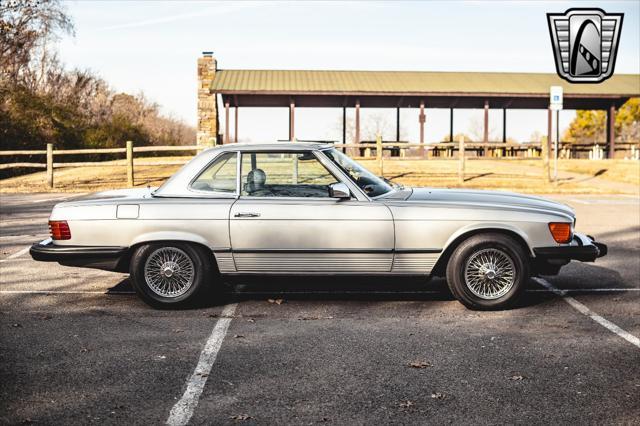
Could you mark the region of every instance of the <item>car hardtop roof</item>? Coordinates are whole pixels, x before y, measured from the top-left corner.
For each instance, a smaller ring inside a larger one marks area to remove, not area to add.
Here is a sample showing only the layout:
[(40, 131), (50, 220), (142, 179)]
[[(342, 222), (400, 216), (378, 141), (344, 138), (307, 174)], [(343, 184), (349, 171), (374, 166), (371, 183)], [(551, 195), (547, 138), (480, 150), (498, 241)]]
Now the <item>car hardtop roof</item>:
[(306, 142), (282, 142), (278, 143), (233, 143), (211, 148), (211, 150), (222, 151), (279, 151), (283, 150), (292, 151), (320, 150), (324, 149), (331, 148), (332, 144), (328, 143)]
[(280, 143), (234, 143), (213, 147), (205, 150), (190, 160), (184, 167), (179, 170), (154, 192), (154, 196), (161, 196), (170, 197), (175, 196), (179, 197), (190, 193), (188, 188), (193, 179), (207, 167), (220, 153), (241, 151), (242, 152), (267, 152), (290, 151), (294, 152), (299, 151), (320, 150), (332, 148), (332, 144), (320, 143), (296, 142), (282, 142)]

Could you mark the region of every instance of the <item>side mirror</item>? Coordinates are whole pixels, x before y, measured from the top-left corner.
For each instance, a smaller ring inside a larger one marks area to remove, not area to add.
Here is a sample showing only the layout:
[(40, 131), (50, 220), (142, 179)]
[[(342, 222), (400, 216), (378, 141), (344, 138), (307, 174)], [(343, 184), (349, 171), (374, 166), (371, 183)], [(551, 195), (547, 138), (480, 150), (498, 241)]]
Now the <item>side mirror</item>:
[(340, 182), (338, 183), (334, 183), (329, 186), (329, 196), (333, 198), (343, 199), (347, 199), (351, 198), (350, 191), (346, 184)]

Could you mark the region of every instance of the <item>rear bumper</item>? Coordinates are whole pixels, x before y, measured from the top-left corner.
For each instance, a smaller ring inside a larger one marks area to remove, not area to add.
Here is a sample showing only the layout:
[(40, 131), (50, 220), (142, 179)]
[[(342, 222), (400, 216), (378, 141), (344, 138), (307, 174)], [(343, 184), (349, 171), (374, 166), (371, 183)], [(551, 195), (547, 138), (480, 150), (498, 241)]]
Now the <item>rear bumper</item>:
[(533, 249), (535, 255), (534, 266), (537, 272), (546, 275), (554, 275), (558, 273), (560, 268), (568, 263), (572, 260), (576, 260), (584, 262), (592, 262), (596, 259), (605, 256), (608, 251), (607, 245), (595, 241), (593, 237), (581, 234), (575, 234), (573, 240), (570, 245), (549, 247), (539, 247)]
[(124, 247), (84, 246), (55, 245), (50, 238), (39, 243), (33, 244), (30, 250), (30, 254), (34, 260), (48, 262), (57, 262), (62, 265), (68, 266), (87, 267), (113, 271), (122, 270), (124, 262), (127, 258), (128, 248)]

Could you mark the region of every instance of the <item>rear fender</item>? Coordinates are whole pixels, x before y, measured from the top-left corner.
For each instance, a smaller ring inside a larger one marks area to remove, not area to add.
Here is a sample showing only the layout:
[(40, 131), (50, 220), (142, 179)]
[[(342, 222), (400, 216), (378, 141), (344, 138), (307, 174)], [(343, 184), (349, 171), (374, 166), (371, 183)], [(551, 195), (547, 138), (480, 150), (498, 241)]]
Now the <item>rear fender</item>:
[(175, 231), (160, 231), (156, 232), (146, 233), (138, 236), (131, 242), (130, 246), (132, 247), (144, 243), (149, 243), (157, 241), (178, 241), (191, 242), (211, 248), (207, 240), (200, 235), (194, 233)]

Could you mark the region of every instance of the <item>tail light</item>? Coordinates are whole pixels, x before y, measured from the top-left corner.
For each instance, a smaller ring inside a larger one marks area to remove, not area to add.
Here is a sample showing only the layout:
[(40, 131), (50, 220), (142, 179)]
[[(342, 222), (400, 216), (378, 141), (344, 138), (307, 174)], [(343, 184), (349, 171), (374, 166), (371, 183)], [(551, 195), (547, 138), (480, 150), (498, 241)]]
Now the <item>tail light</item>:
[(49, 221), (49, 225), (51, 236), (53, 240), (67, 240), (71, 239), (71, 234), (69, 226), (67, 221)]
[(554, 239), (558, 243), (568, 243), (571, 241), (572, 237), (571, 224), (569, 223), (549, 223), (549, 229)]

